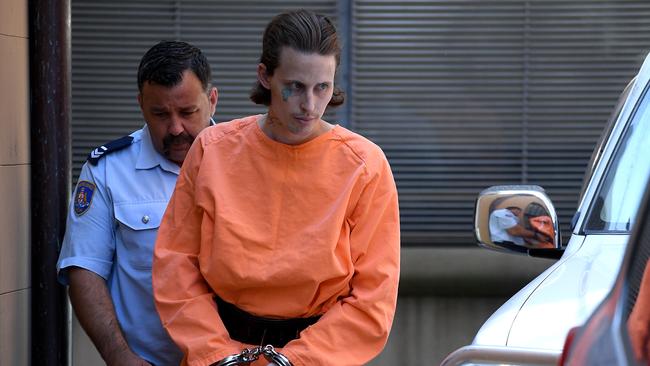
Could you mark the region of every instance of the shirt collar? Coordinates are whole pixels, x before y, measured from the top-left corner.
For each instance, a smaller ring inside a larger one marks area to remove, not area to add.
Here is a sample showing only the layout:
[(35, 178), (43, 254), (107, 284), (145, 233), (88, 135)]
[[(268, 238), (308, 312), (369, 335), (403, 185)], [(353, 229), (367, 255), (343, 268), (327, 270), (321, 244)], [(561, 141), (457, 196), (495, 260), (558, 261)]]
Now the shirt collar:
[(169, 160), (157, 151), (153, 145), (151, 136), (147, 126), (146, 125), (142, 128), (141, 143), (141, 147), (136, 164), (136, 169), (151, 169), (159, 165), (164, 170), (175, 174), (179, 174), (180, 168), (177, 164)]

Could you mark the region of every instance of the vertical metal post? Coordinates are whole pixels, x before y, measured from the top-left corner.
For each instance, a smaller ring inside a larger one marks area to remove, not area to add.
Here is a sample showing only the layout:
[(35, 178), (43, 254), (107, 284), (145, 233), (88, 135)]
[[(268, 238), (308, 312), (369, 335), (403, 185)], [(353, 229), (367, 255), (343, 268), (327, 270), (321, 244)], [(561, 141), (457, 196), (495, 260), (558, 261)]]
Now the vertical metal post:
[(30, 105), (31, 135), (31, 256), (32, 306), (31, 333), (31, 365), (53, 365), (62, 366), (67, 364), (67, 306), (65, 288), (57, 283), (55, 267), (65, 228), (66, 213), (70, 186), (70, 0), (29, 0)]

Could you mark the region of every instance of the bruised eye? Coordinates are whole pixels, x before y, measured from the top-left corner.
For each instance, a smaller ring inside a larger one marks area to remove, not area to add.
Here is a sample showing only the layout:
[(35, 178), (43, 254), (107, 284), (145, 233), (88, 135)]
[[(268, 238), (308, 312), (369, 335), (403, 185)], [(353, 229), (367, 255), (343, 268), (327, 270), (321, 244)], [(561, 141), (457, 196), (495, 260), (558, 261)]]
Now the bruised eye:
[(283, 88), (281, 92), (283, 101), (287, 101), (289, 97), (297, 95), (300, 95), (304, 90), (304, 85), (301, 83), (297, 81), (291, 81), (287, 83), (286, 83), (284, 88)]
[(302, 83), (297, 82), (293, 81), (295, 82), (291, 82), (289, 85), (292, 90), (298, 90), (302, 89), (303, 86)]

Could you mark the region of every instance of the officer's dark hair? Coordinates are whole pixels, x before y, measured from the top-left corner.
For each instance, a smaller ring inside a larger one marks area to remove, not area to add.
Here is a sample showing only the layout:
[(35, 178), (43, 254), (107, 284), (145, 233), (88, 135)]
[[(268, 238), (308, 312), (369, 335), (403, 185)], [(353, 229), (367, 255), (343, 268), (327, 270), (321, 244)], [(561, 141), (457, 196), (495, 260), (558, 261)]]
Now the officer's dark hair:
[[(489, 213), (491, 213), (500, 205), (507, 200), (511, 198), (510, 196), (502, 196), (492, 201), (489, 207)], [(514, 206), (510, 206), (505, 209), (518, 208), (520, 207)]]
[[(328, 17), (300, 8), (299, 10), (283, 13), (275, 16), (267, 26), (264, 33), (262, 43), (262, 52), (259, 62), (265, 65), (267, 74), (271, 76), (279, 65), (280, 57), (280, 52), (283, 46), (287, 46), (304, 53), (317, 53), (324, 56), (334, 55), (336, 59), (336, 66), (340, 64), (341, 47), (335, 26)], [(271, 99), (271, 93), (257, 81), (250, 94), (250, 99), (257, 104), (270, 105)], [(335, 88), (331, 99), (328, 105), (334, 107), (343, 104), (345, 98), (342, 89)]]
[(199, 48), (185, 42), (179, 41), (161, 41), (149, 49), (142, 58), (138, 68), (137, 79), (138, 89), (141, 93), (145, 82), (152, 82), (167, 87), (172, 87), (180, 83), (182, 79), (182, 75), (187, 69), (192, 70), (200, 81), (205, 91), (208, 92), (211, 84), (212, 75), (210, 66), (205, 56)]

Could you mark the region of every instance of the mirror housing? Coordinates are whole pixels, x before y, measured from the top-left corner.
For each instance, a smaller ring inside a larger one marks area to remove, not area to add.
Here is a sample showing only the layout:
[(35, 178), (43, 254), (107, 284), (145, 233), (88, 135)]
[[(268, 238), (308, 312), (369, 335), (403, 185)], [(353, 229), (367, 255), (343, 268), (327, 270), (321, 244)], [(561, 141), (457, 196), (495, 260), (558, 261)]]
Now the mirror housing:
[(480, 193), (476, 201), (474, 226), (475, 234), (479, 246), (494, 250), (524, 254), (537, 257), (560, 259), (562, 252), (559, 227), (556, 211), (550, 199), (542, 187), (534, 185), (501, 185), (487, 188)]

